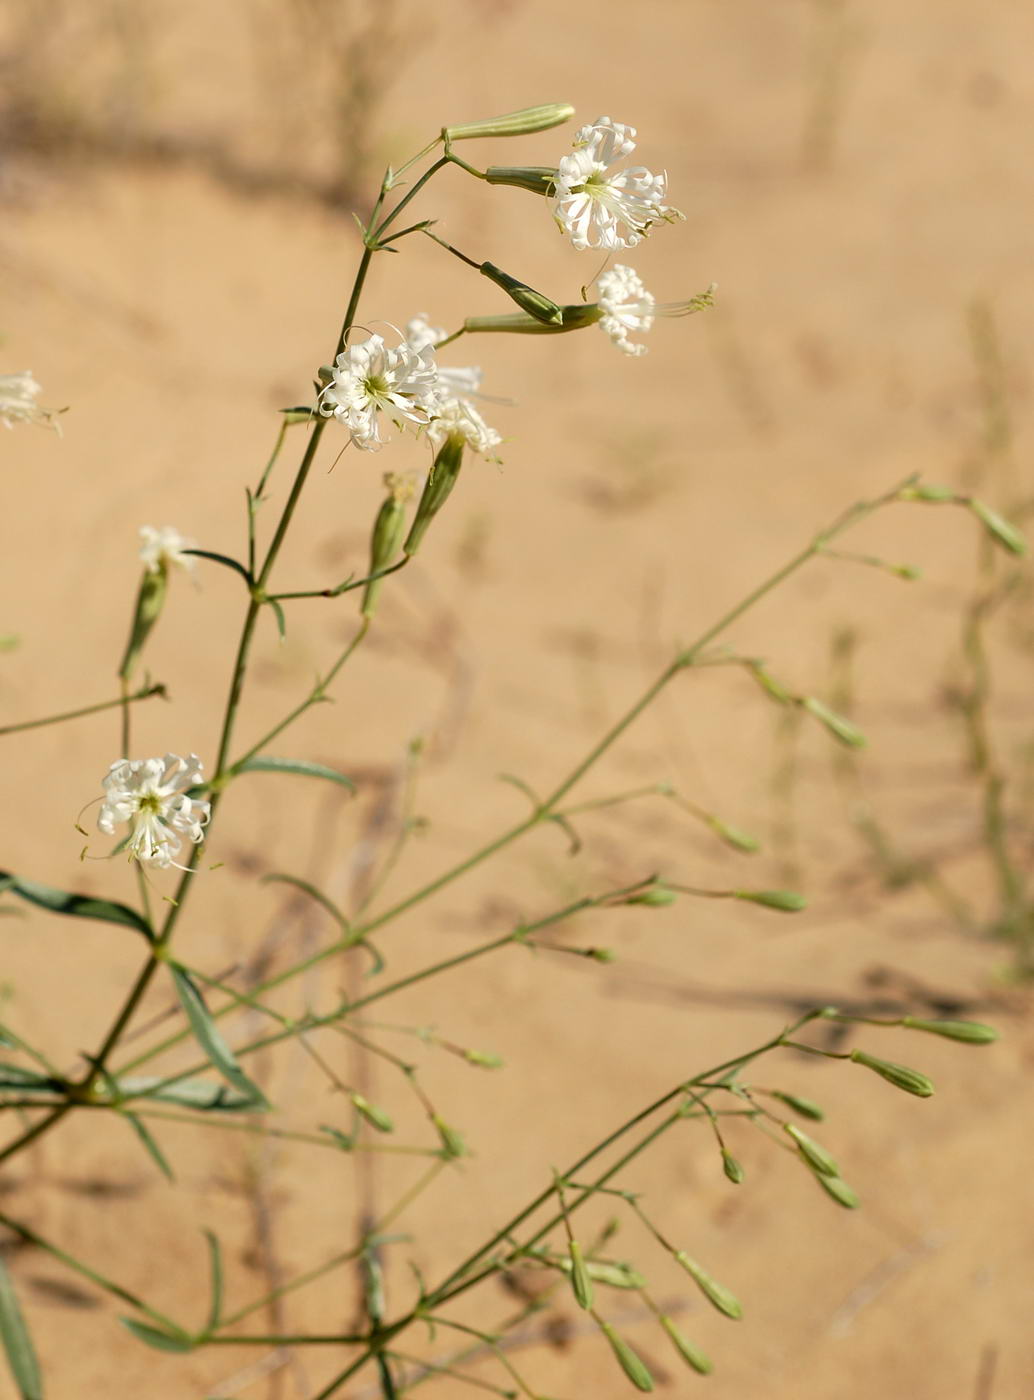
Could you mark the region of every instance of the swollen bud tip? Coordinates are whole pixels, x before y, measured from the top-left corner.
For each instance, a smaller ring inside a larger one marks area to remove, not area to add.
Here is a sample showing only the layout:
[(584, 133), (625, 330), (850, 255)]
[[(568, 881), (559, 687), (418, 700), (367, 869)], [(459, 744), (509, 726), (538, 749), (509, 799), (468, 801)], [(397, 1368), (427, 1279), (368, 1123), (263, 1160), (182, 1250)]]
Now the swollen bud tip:
[(999, 1032), (992, 1027), (978, 1022), (953, 1020), (929, 1020), (906, 1016), (902, 1020), (903, 1026), (924, 1031), (969, 1044), (991, 1044), (999, 1038)]
[(935, 1092), (933, 1084), (927, 1076), (908, 1067), (871, 1056), (858, 1048), (850, 1052), (850, 1059), (854, 1062), (870, 1069), (890, 1083), (904, 1091), (919, 1097), (929, 1097)]
[(545, 324), (559, 326), (563, 325), (563, 314), (560, 306), (534, 289), (514, 278), (490, 262), (485, 262), (480, 265), (480, 272), (503, 289), (514, 302), (535, 319)]
[(550, 129), (567, 121), (574, 115), (575, 108), (569, 103), (550, 103), (523, 109), (496, 117), (442, 128), (441, 137), (447, 143), (469, 139), (520, 136)]

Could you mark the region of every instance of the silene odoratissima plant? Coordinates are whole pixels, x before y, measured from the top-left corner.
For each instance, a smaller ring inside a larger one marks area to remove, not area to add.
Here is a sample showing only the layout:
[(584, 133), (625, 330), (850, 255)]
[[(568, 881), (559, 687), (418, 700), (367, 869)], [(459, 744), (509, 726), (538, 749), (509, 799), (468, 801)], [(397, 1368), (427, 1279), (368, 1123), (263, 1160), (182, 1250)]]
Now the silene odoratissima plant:
[[(317, 1048), (320, 1034), (344, 1035), (392, 1067), (428, 1116), (430, 1141), (407, 1149), (427, 1159), (405, 1191), (346, 1247), (235, 1311), (224, 1307), (221, 1243), (208, 1231), (207, 1320), (173, 1318), (107, 1276), (104, 1260), (82, 1260), (17, 1216), (6, 1195), (0, 1222), (14, 1238), (43, 1251), (129, 1308), (121, 1320), (140, 1342), (167, 1354), (221, 1345), (329, 1349), (326, 1375), (311, 1400), (356, 1393), (398, 1396), (440, 1377), (451, 1394), (467, 1383), (503, 1396), (536, 1396), (505, 1343), (558, 1290), (569, 1290), (614, 1357), (616, 1385), (653, 1390), (649, 1367), (615, 1325), (616, 1299), (635, 1297), (690, 1372), (707, 1373), (713, 1364), (655, 1298), (646, 1279), (651, 1250), (670, 1256), (711, 1306), (731, 1320), (742, 1315), (736, 1296), (657, 1222), (664, 1209), (635, 1191), (635, 1160), (677, 1126), (694, 1119), (712, 1139), (731, 1188), (745, 1177), (722, 1132), (729, 1118), (745, 1121), (795, 1158), (830, 1203), (853, 1209), (860, 1200), (810, 1126), (823, 1111), (788, 1085), (761, 1088), (754, 1068), (786, 1051), (839, 1058), (918, 1098), (934, 1092), (926, 1075), (861, 1048), (833, 1049), (810, 1031), (828, 1021), (901, 1026), (975, 1046), (993, 1040), (996, 1032), (978, 1023), (901, 1017), (880, 1021), (818, 1006), (759, 1045), (674, 1083), (548, 1180), (530, 1183), (527, 1204), (434, 1280), (393, 1267), (384, 1287), (384, 1263), (407, 1255), (403, 1238), (385, 1233), (400, 1218), (417, 1234), (414, 1206), (429, 1183), (469, 1153), (464, 1138), (425, 1093), (413, 1067), (383, 1046), (368, 1010), (399, 991), (506, 948), (540, 948), (574, 916), (618, 905), (649, 911), (693, 898), (730, 898), (783, 914), (802, 909), (805, 899), (791, 890), (701, 887), (678, 870), (645, 870), (634, 883), (585, 893), (458, 954), (392, 980), (375, 941), (397, 919), (547, 822), (578, 841), (573, 824), (579, 812), (643, 796), (645, 790), (572, 801), (573, 792), (665, 688), (689, 669), (741, 666), (777, 705), (797, 707), (842, 746), (863, 745), (859, 731), (819, 697), (791, 694), (762, 660), (719, 645), (734, 623), (791, 574), (824, 554), (855, 524), (896, 503), (945, 500), (912, 478), (848, 509), (673, 657), (640, 697), (543, 796), (531, 793), (527, 815), (380, 912), (344, 910), (306, 879), (277, 876), (324, 911), (335, 931), (329, 941), (253, 987), (233, 986), (233, 976), (182, 962), (175, 947), (203, 849), (217, 855), (218, 812), (244, 775), (271, 770), (351, 786), (348, 775), (314, 762), (277, 756), (291, 722), (325, 697), (374, 624), (379, 595), (421, 547), (471, 456), (495, 460), (502, 438), (484, 418), (480, 369), (439, 362), (439, 353), (462, 337), (491, 333), (554, 336), (598, 327), (624, 355), (641, 355), (656, 316), (686, 316), (712, 305), (714, 292), (658, 303), (625, 258), (645, 237), (683, 218), (667, 200), (666, 176), (630, 164), (636, 130), (603, 116), (577, 130), (570, 150), (551, 167), (473, 166), (455, 152), (472, 141), (516, 138), (558, 126), (574, 115), (566, 104), (549, 104), (490, 120), (445, 128), (415, 157), (387, 172), (362, 233), (363, 250), (334, 351), (317, 373), (312, 402), (283, 411), (272, 455), (247, 495), (247, 550), (242, 560), (208, 551), (173, 528), (142, 527), (141, 575), (115, 698), (1, 729), (6, 734), (111, 707), (120, 730), (92, 817), (89, 794), (69, 794), (69, 807), (98, 830), (134, 868), (137, 894), (133, 903), (64, 891), (11, 872), (0, 872), (0, 892), (58, 915), (117, 924), (140, 943), (141, 961), (100, 1042), (71, 1072), (56, 1065), (25, 1027), (1, 1026), (0, 1101), (9, 1125), (0, 1153), (5, 1165), (75, 1114), (125, 1119), (159, 1173), (173, 1175), (153, 1126), (204, 1122), (311, 1143), (345, 1155), (371, 1150), (394, 1132), (388, 1110), (336, 1077)], [(164, 689), (141, 675), (142, 658), (175, 576), (212, 564), (233, 570), (242, 582), (243, 617), (216, 753), (132, 756), (133, 706)], [(387, 473), (385, 498), (372, 524), (368, 572), (320, 590), (292, 593), (279, 582), (276, 564), (325, 434), (335, 458), (345, 446), (369, 454), (390, 446), (391, 430), (415, 435), (428, 445), (429, 463), (419, 496), (402, 473)], [(457, 166), (481, 182), (529, 191), (528, 236), (551, 218), (575, 250), (607, 258), (578, 302), (557, 303), (491, 262), (478, 261), (441, 240), (430, 217), (402, 218), (446, 166)], [(359, 594), (355, 632), (315, 685), (263, 738), (242, 750), (237, 738), (256, 623), (268, 609), (282, 632), (298, 599)], [(417, 310), (403, 329), (361, 330), (359, 309), (370, 264), (381, 252), (431, 240), (470, 265), (514, 303), (502, 314), (469, 316), (450, 335)], [(299, 1041), (343, 1097), (339, 1122), (299, 1134), (276, 1124), (277, 1109), (248, 1072), (257, 1051)], [(360, 1269), (365, 1303), (361, 1325), (332, 1335), (257, 1333), (248, 1323), (271, 1303), (351, 1265)], [(320, 961), (349, 951), (373, 963), (334, 1006), (292, 1018), (279, 1009), (274, 993)], [(21, 1396), (42, 1396), (46, 1380), (8, 1272), (0, 1262), (0, 1334)], [(474, 1328), (452, 1303), (499, 1277), (512, 1280), (522, 1302), (505, 1317)], [(5, 425), (50, 422), (31, 374), (0, 376), (0, 413)], [(583, 1207), (601, 1202), (643, 1228), (643, 1256), (632, 1266), (607, 1251), (614, 1224), (592, 1231)], [(260, 509), (272, 505), (271, 477), (287, 442), (298, 436), (305, 446), (268, 538), (260, 542)], [(750, 837), (659, 781), (645, 793), (668, 797), (739, 852), (756, 848)], [(183, 1024), (171, 1034), (138, 1023), (146, 993), (163, 984), (176, 997)], [(996, 545), (1019, 552), (1021, 537), (994, 513), (962, 497)], [(163, 1056), (189, 1039), (198, 1053), (193, 1068), (163, 1071)], [(495, 1056), (437, 1038), (436, 1042), (479, 1067), (497, 1067)], [(522, 1296), (516, 1281), (531, 1268), (542, 1285)], [(606, 963), (609, 950), (586, 946), (583, 955)], [(145, 1046), (126, 1049), (129, 1029)]]

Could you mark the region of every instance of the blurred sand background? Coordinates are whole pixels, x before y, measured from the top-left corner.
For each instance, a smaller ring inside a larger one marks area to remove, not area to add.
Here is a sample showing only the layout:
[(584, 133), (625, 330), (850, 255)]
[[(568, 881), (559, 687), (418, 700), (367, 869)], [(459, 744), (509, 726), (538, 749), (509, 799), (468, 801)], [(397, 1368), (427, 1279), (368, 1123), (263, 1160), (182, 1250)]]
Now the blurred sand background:
[[(688, 217), (635, 252), (634, 264), (661, 301), (721, 287), (708, 315), (654, 326), (646, 357), (625, 361), (600, 334), (460, 342), (443, 363), (481, 363), (507, 445), (503, 470), (473, 462), (415, 565), (386, 588), (376, 629), (325, 705), (306, 715), (278, 750), (338, 765), (360, 783), (354, 803), (278, 777), (242, 783), (227, 800), (182, 932), (187, 961), (272, 971), (333, 936), (319, 912), (255, 884), (270, 869), (305, 875), (348, 903), (397, 829), (408, 743), (426, 741), (415, 810), (428, 820), (391, 884), (399, 896), (519, 817), (523, 801), (500, 771), (548, 791), (672, 656), (843, 508), (917, 471), (1006, 507), (1029, 493), (1033, 10), (1020, 4), (941, 0), (641, 0), (634, 6), (511, 0), (325, 4), (264, 0), (0, 4), (0, 369), (33, 369), (65, 431), (0, 433), (4, 472), (0, 631), (21, 640), (0, 662), (4, 722), (111, 696), (137, 576), (137, 526), (172, 523), (213, 551), (243, 551), (245, 484), (256, 481), (284, 404), (306, 401), (313, 372), (333, 347), (359, 248), (350, 208), (365, 212), (385, 162), (400, 163), (442, 125), (555, 99), (638, 126), (642, 163), (669, 171), (670, 198)], [(607, 1310), (654, 1368), (659, 1393), (741, 1400), (1014, 1399), (1034, 1390), (1028, 1032), (1023, 991), (1001, 985), (1008, 947), (961, 931), (921, 884), (887, 890), (857, 836), (825, 732), (805, 725), (797, 738), (744, 675), (718, 669), (682, 678), (578, 791), (585, 798), (662, 780), (764, 839), (759, 856), (735, 856), (667, 803), (646, 801), (586, 819), (575, 860), (557, 830), (538, 831), (384, 935), (391, 974), (423, 966), (579, 895), (656, 871), (704, 886), (799, 884), (812, 906), (793, 920), (747, 906), (682, 902), (669, 910), (618, 910), (564, 927), (563, 941), (613, 946), (614, 966), (515, 950), (434, 982), (384, 1012), (507, 1058), (494, 1076), (395, 1038), (474, 1151), (399, 1220), (387, 1279), (391, 1312), (413, 1298), (409, 1256), (432, 1281), (610, 1128), (680, 1079), (776, 1033), (798, 1001), (866, 1000), (992, 1019), (1009, 1033), (991, 1051), (873, 1030), (860, 1043), (929, 1072), (940, 1093), (919, 1103), (855, 1068), (787, 1057), (758, 1077), (828, 1104), (822, 1134), (865, 1207), (839, 1212), (796, 1165), (750, 1131), (729, 1134), (748, 1181), (730, 1186), (708, 1134), (689, 1124), (627, 1177), (671, 1235), (741, 1295), (747, 1316), (736, 1326), (708, 1310), (632, 1221), (615, 1240), (717, 1364), (708, 1381), (683, 1370), (633, 1298), (607, 1298)], [(869, 736), (864, 791), (907, 857), (932, 857), (982, 916), (994, 909), (993, 877), (979, 843), (980, 802), (946, 690), (959, 679), (958, 624), (976, 579), (977, 531), (962, 511), (896, 507), (844, 543), (924, 570), (917, 584), (849, 564), (814, 563), (728, 635), (794, 689), (831, 696), (831, 638), (848, 623), (858, 630), (854, 717)], [(190, 1325), (204, 1314), (202, 1225), (225, 1239), (232, 1306), (350, 1245), (365, 1190), (384, 1208), (422, 1167), (381, 1158), (373, 1181), (335, 1153), (184, 1128), (160, 1134), (180, 1181), (171, 1191), (117, 1120), (62, 1124), (7, 1172), (2, 1207)], [(213, 1395), (305, 1400), (345, 1364), (337, 1348), (278, 1355), (227, 1347), (159, 1359), (122, 1332), (112, 1308), (35, 1250), (10, 1256), (55, 1400)], [(128, 899), (133, 885), (122, 865), (80, 864), (74, 819), (117, 752), (117, 720), (105, 715), (7, 740), (4, 867), (56, 884)], [(0, 924), (4, 1019), (67, 1057), (98, 1043), (140, 954), (118, 931), (32, 912)], [(147, 660), (172, 697), (136, 708), (135, 750), (212, 753), (243, 602), (235, 576), (211, 566), (197, 592), (179, 578)], [(519, 190), (490, 191), (452, 170), (415, 206), (458, 245), (568, 302), (599, 264), (557, 237), (543, 207)], [(278, 572), (284, 587), (321, 587), (362, 566), (383, 470), (420, 467), (423, 449), (398, 438), (381, 457), (334, 456), (330, 432)], [(354, 628), (355, 603), (296, 603), (284, 646), (266, 622), (239, 735), (258, 736), (298, 700)], [(410, 239), (371, 274), (363, 315), (398, 323), (423, 310), (438, 325), (507, 308), (493, 287), (429, 244)], [(632, 1391), (564, 1297), (552, 1339), (515, 1355), (542, 1393), (590, 1398)], [(993, 717), (1011, 774), (1029, 737), (1031, 658), (1017, 627), (996, 637)], [(292, 1127), (345, 1120), (325, 1082), (299, 1048), (252, 1065)], [(252, 1321), (257, 1330), (339, 1331), (355, 1322), (356, 1278), (339, 1272)], [(465, 152), (474, 161), (553, 163), (570, 141), (567, 129)], [(348, 973), (334, 960), (283, 993), (286, 1013), (331, 1005)], [(372, 1086), (412, 1142), (428, 1138), (396, 1079), (378, 1067)], [(1017, 858), (1030, 860), (1029, 782), (1012, 799)], [(513, 1304), (489, 1287), (463, 1315), (487, 1327)], [(282, 502), (298, 442), (290, 439), (272, 494)], [(349, 1046), (327, 1035), (319, 1044), (347, 1076)], [(446, 1380), (425, 1386), (428, 1397), (469, 1393)]]

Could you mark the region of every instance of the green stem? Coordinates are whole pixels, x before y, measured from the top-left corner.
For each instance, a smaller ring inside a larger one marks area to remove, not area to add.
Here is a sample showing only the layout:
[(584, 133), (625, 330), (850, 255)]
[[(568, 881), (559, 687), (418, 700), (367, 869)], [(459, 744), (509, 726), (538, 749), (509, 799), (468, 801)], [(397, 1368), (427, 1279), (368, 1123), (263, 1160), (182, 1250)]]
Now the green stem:
[[(59, 723), (118, 707), (125, 709), (129, 704), (159, 695), (165, 697), (166, 687), (162, 684), (151, 684), (132, 694), (127, 694), (112, 700), (98, 703), (39, 719), (21, 722), (0, 727), (0, 737), (15, 733)], [(125, 740), (122, 745), (125, 752)]]

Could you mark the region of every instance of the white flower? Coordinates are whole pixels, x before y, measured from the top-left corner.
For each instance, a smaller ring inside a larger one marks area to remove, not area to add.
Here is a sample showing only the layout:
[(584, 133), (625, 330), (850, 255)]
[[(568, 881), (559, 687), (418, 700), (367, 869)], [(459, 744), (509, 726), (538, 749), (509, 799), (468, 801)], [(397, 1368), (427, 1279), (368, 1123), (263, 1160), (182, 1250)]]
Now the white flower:
[(396, 347), (387, 346), (382, 336), (374, 334), (360, 344), (346, 348), (338, 355), (331, 380), (320, 393), (319, 412), (325, 416), (334, 416), (348, 428), (353, 443), (362, 450), (376, 450), (383, 443), (379, 431), (379, 415), (384, 412), (400, 427), (404, 426), (400, 419), (425, 426), (439, 407), (438, 374), (430, 342), (417, 349), (405, 339)]
[(195, 570), (196, 558), (183, 552), (197, 547), (196, 541), (182, 536), (174, 527), (168, 526), (157, 528), (145, 525), (139, 531), (142, 543), (139, 556), (149, 572), (167, 571), (172, 565), (189, 571)]
[(575, 248), (615, 249), (637, 245), (655, 222), (681, 217), (662, 203), (666, 192), (666, 174), (655, 175), (643, 167), (635, 167), (613, 174), (608, 166), (635, 150), (635, 128), (610, 121), (610, 117), (601, 117), (576, 133), (573, 154), (561, 158), (554, 183), (553, 212), (559, 227), (570, 233)]
[(631, 342), (628, 338), (630, 332), (644, 332), (649, 330), (657, 316), (676, 317), (692, 314), (713, 304), (717, 284), (712, 284), (706, 291), (685, 301), (658, 304), (634, 270), (624, 265), (617, 264), (597, 278), (598, 306), (601, 313), (598, 324), (623, 353), (636, 356), (646, 353), (648, 346)]
[(210, 817), (210, 802), (189, 797), (186, 790), (202, 781), (202, 763), (195, 754), (185, 758), (167, 752), (163, 758), (115, 761), (103, 781), (105, 795), (98, 818), (98, 827), (105, 835), (114, 835), (117, 824), (128, 823), (132, 829), (126, 844), (132, 855), (143, 864), (184, 869), (174, 858), (182, 847), (181, 833), (185, 833), (195, 845), (203, 841), (203, 828)]
[(40, 406), (36, 401), (42, 389), (29, 370), (16, 373), (0, 375), (0, 420), (8, 430), (19, 422), (32, 422), (54, 427), (60, 433), (59, 425), (52, 421), (54, 414)]
[[(473, 451), (486, 456), (502, 443), (502, 436), (487, 424), (472, 401), (470, 396), (478, 396), (483, 375), (480, 367), (438, 367), (438, 381), (441, 398), (437, 409), (427, 428), (427, 436), (437, 450), (449, 436), (460, 436)], [(430, 326), (425, 314), (421, 313), (408, 322), (406, 328), (406, 342), (415, 350), (434, 347), (448, 335), (444, 329)]]

